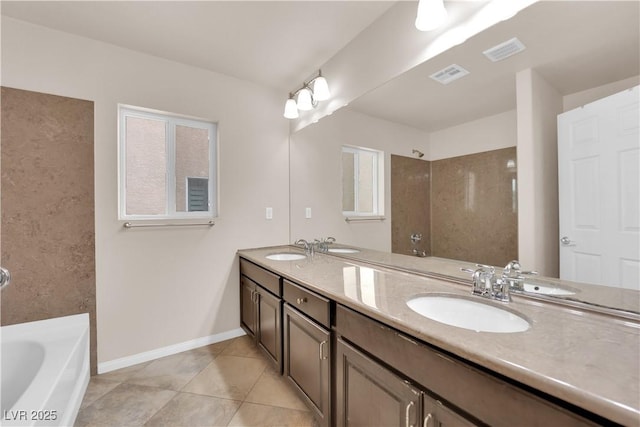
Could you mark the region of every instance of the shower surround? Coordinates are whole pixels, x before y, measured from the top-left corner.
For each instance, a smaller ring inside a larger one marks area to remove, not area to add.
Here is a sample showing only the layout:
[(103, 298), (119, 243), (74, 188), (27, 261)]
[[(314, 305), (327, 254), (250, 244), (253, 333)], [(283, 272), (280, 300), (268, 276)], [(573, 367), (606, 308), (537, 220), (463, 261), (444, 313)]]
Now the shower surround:
[(94, 187), (94, 103), (88, 101), (10, 88), (1, 87), (1, 229), (0, 252), (2, 265), (12, 272), (12, 284), (2, 291), (1, 312), (1, 325), (8, 325), (81, 313), (90, 313), (91, 370), (95, 375), (97, 366), (96, 337)]

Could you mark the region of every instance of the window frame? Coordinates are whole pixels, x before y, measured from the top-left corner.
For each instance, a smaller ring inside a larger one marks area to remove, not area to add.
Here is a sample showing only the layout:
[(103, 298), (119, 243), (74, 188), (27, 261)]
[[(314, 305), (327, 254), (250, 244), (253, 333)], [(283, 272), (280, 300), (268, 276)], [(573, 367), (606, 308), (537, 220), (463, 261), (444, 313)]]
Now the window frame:
[[(162, 111), (118, 103), (118, 219), (130, 221), (143, 220), (169, 220), (212, 219), (217, 218), (219, 213), (219, 202), (218, 175), (219, 171), (218, 158), (218, 122)], [(127, 174), (126, 159), (126, 117), (132, 117), (165, 122), (165, 150), (166, 154), (165, 163), (165, 188), (166, 194), (165, 213), (156, 215), (144, 214), (128, 214), (126, 210), (127, 204), (126, 181)], [(208, 195), (209, 211), (185, 211), (181, 212), (176, 210), (177, 187), (176, 176), (176, 126), (183, 126), (207, 130), (209, 141), (209, 174)]]
[[(342, 209), (343, 216), (348, 217), (377, 217), (384, 216), (384, 163), (385, 155), (383, 151), (370, 148), (348, 145), (342, 145), (340, 154), (342, 159), (343, 153), (351, 153), (354, 157), (354, 180), (353, 184), (354, 206), (354, 211), (346, 211)], [(359, 163), (358, 158), (361, 153), (367, 153), (374, 154), (373, 159), (373, 170), (374, 172), (372, 180), (373, 198), (373, 212), (361, 212), (358, 205), (359, 193), (358, 177), (359, 173)], [(341, 173), (342, 182), (341, 189), (344, 194), (344, 169)]]

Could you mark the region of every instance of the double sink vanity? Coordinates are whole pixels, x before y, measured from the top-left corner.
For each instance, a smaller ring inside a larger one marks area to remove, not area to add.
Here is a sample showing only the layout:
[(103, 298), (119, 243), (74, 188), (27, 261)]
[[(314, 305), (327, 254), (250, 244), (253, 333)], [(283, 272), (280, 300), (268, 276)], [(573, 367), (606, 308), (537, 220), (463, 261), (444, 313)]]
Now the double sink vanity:
[[(301, 394), (322, 426), (448, 426), (489, 425), (493, 426), (544, 425), (560, 426), (618, 424), (640, 425), (640, 331), (637, 318), (588, 310), (511, 293), (507, 303), (472, 294), (471, 275), (460, 272), (461, 263), (435, 258), (419, 260), (334, 245), (323, 253), (308, 253), (295, 246), (286, 246), (239, 250), (240, 266), (241, 325), (275, 366)], [(544, 292), (573, 292), (563, 284), (526, 284)], [(406, 263), (425, 262), (431, 274), (419, 274)]]

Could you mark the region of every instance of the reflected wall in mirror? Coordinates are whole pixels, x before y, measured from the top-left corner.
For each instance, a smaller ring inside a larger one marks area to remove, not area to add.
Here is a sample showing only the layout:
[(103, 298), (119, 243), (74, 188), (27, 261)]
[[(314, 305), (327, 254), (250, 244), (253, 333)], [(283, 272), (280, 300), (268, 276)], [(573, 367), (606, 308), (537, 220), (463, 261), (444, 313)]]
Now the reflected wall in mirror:
[(442, 257), (491, 265), (505, 265), (510, 261), (518, 258), (517, 217), (517, 192), (516, 148), (512, 147), (432, 161), (427, 161), (391, 155), (391, 198), (392, 252), (409, 255)]
[[(415, 149), (425, 153), (423, 161), (436, 162), (506, 149), (517, 150), (517, 237), (517, 250), (514, 254), (526, 269), (540, 270), (544, 276), (559, 277), (559, 238), (557, 152), (557, 115), (640, 84), (640, 10), (638, 2), (578, 2), (537, 2), (508, 20), (494, 26), (368, 93), (332, 115), (291, 135), (291, 239), (332, 235), (343, 243), (383, 251), (408, 252), (413, 246), (393, 247), (392, 239), (399, 210), (412, 211), (408, 206), (396, 205), (392, 183), (391, 155), (416, 158), (411, 151)], [(382, 222), (345, 223), (340, 210), (341, 196), (339, 177), (341, 143), (385, 151), (384, 207), (388, 218)], [(501, 231), (500, 225), (488, 221), (473, 228), (488, 233), (474, 254), (455, 249), (443, 256), (481, 262)], [(424, 243), (435, 249), (436, 234), (447, 227), (434, 227), (436, 201), (457, 191), (443, 185), (436, 188), (431, 176), (430, 206), (431, 231), (420, 231)], [(524, 51), (498, 62), (489, 61), (482, 52), (516, 36), (527, 47)], [(452, 64), (459, 64), (471, 72), (467, 75), (444, 86), (428, 77)], [(513, 186), (505, 185), (501, 196), (505, 203), (495, 210), (492, 220), (513, 211)], [(603, 297), (604, 305), (617, 305), (618, 297)], [(638, 312), (639, 301), (630, 301), (625, 295), (625, 304)], [(304, 218), (304, 207), (314, 207), (312, 218)], [(408, 230), (400, 232), (409, 245)], [(600, 294), (617, 292), (599, 289)], [(473, 232), (465, 230), (463, 234), (474, 236)], [(583, 299), (578, 293), (570, 298)]]

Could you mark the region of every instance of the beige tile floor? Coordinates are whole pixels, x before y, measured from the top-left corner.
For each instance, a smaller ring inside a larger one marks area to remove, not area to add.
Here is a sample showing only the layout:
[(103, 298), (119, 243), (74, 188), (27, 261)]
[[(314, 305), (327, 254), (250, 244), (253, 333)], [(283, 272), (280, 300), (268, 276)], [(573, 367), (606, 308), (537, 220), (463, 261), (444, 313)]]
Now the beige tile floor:
[(115, 371), (92, 377), (75, 424), (77, 426), (112, 426), (116, 427), (149, 426), (173, 426), (177, 427), (210, 426), (317, 426), (311, 413), (289, 384), (273, 369), (248, 337), (245, 336)]

